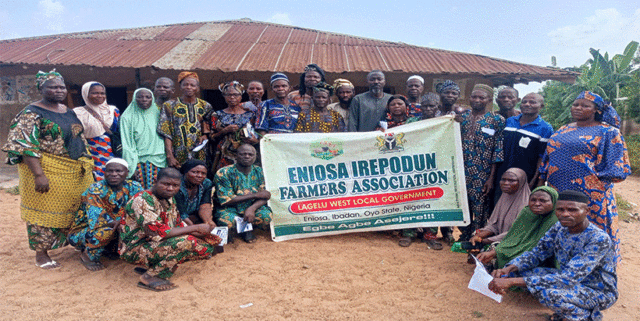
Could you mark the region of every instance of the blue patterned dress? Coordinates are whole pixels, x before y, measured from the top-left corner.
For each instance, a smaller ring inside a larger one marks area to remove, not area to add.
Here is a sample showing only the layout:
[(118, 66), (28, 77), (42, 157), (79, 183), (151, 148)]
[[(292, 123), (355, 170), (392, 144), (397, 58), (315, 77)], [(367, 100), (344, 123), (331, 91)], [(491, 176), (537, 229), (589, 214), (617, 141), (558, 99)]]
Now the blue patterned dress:
[(301, 112), (301, 108), (293, 101), (289, 100), (289, 105), (285, 106), (276, 102), (275, 99), (270, 99), (262, 103), (258, 111), (255, 128), (261, 130), (267, 131), (269, 133), (292, 133), (296, 127), (299, 113)]
[[(572, 234), (558, 222), (541, 238), (537, 246), (512, 260), (507, 265), (515, 265), (526, 283), (528, 289), (541, 303), (569, 320), (601, 320), (602, 316), (601, 310), (607, 309), (617, 301), (618, 297), (615, 252), (613, 244), (608, 235), (591, 223), (582, 233)], [(559, 269), (538, 267), (544, 260), (552, 256), (556, 258)]]
[(541, 179), (546, 179), (550, 185), (559, 191), (570, 190), (579, 190), (590, 197), (588, 219), (602, 229), (611, 237), (616, 249), (616, 261), (620, 261), (618, 230), (618, 216), (615, 198), (613, 191), (613, 183), (622, 181), (631, 173), (630, 164), (625, 142), (618, 129), (603, 123), (596, 126), (588, 127), (579, 127), (574, 124), (564, 125), (550, 137), (543, 160), (542, 165), (539, 170)]
[(236, 155), (236, 150), (243, 142), (241, 138), (244, 137), (241, 130), (247, 123), (254, 124), (256, 115), (253, 111), (246, 111), (241, 114), (236, 114), (228, 113), (222, 110), (213, 111), (205, 117), (210, 129), (211, 133), (216, 133), (231, 125), (237, 125), (239, 129), (235, 131), (218, 138), (215, 144), (210, 144), (211, 147), (216, 146), (215, 150), (208, 149), (211, 156), (210, 170), (212, 175), (221, 168), (235, 163)]
[(492, 164), (499, 163), (504, 161), (503, 139), (503, 131), (505, 127), (505, 121), (503, 117), (498, 114), (491, 112), (487, 113), (475, 122), (472, 121), (472, 113), (469, 111), (461, 115), (463, 119), (461, 126), (462, 145), (468, 198), (472, 219), (470, 225), (462, 229), (461, 240), (466, 241), (471, 238), (473, 232), (477, 229), (485, 226), (490, 214), (489, 209), (488, 198), (482, 194), (483, 187), (489, 178), (491, 171)]

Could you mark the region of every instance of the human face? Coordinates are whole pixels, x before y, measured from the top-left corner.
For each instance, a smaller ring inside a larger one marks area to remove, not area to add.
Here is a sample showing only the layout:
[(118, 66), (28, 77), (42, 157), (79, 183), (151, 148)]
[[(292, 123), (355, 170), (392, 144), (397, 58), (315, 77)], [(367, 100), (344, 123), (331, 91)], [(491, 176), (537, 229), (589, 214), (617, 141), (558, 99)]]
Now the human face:
[(436, 113), (439, 109), (439, 105), (437, 101), (431, 100), (426, 100), (428, 101), (423, 101), (421, 104), (422, 114), (423, 112), (423, 118), (427, 119), (435, 117)]
[(591, 121), (595, 120), (595, 115), (597, 111), (597, 108), (595, 103), (586, 99), (578, 99), (573, 102), (570, 110), (571, 114), (574, 121)]
[(505, 172), (502, 177), (500, 181), (500, 187), (503, 193), (509, 194), (513, 194), (517, 191), (519, 187), (518, 180), (516, 175), (510, 172)]
[(498, 105), (501, 110), (508, 110), (513, 109), (516, 105), (518, 103), (519, 99), (517, 96), (515, 91), (511, 89), (506, 89), (501, 91), (498, 95), (496, 100)]
[(182, 92), (185, 97), (195, 97), (195, 96), (199, 91), (199, 85), (198, 81), (194, 78), (193, 77), (190, 77), (183, 79), (180, 85)]
[(540, 190), (535, 192), (530, 195), (529, 203), (529, 207), (532, 212), (537, 215), (543, 215), (549, 213), (553, 210), (553, 204), (551, 196), (547, 193)]
[(537, 116), (543, 106), (543, 98), (537, 94), (532, 93), (526, 95), (522, 100), (520, 105), (520, 109), (523, 114), (529, 116)]
[(170, 199), (178, 193), (181, 183), (180, 179), (167, 177), (166, 176), (161, 179), (157, 181), (153, 188), (153, 194), (162, 199)]
[(224, 93), (223, 94), (225, 101), (226, 102), (228, 106), (237, 106), (241, 103), (242, 95), (239, 91), (232, 87), (227, 87)]
[(319, 73), (315, 71), (307, 71), (305, 74), (304, 79), (304, 83), (305, 87), (310, 88), (314, 87), (315, 86), (319, 83), (320, 83), (322, 78), (321, 77), (320, 73)]
[(340, 103), (348, 106), (353, 98), (354, 96), (354, 88), (347, 86), (340, 86), (336, 91), (336, 95), (339, 99)]
[(207, 170), (205, 166), (199, 165), (186, 172), (185, 176), (186, 180), (190, 183), (194, 185), (199, 185), (203, 182), (207, 175)]
[(443, 104), (448, 105), (446, 106), (451, 106), (455, 104), (459, 98), (460, 94), (460, 92), (454, 89), (445, 89), (440, 95)]
[(249, 97), (249, 99), (253, 101), (260, 100), (264, 94), (264, 89), (262, 83), (254, 81), (248, 84), (247, 93)]
[(384, 74), (377, 72), (376, 73), (370, 74), (367, 79), (370, 91), (377, 94), (383, 92), (383, 89), (386, 83)]
[(88, 99), (92, 105), (99, 105), (105, 102), (106, 98), (106, 93), (105, 88), (99, 85), (95, 85), (90, 88), (88, 95)]
[(237, 160), (240, 165), (246, 167), (250, 166), (255, 163), (256, 157), (256, 153), (255, 149), (246, 145), (243, 145), (238, 149), (237, 154)]
[(562, 200), (558, 200), (556, 207), (556, 215), (561, 225), (568, 228), (577, 227), (584, 223), (586, 219), (588, 208), (586, 204), (578, 202), (572, 201)]
[(118, 187), (122, 185), (128, 174), (128, 168), (121, 164), (115, 163), (110, 163), (105, 166), (105, 172), (104, 170), (106, 180), (108, 185), (112, 187)]
[(328, 92), (323, 90), (321, 91), (316, 91), (314, 90), (312, 99), (313, 99), (314, 106), (321, 109), (326, 108), (329, 102), (329, 94)]
[(401, 116), (406, 115), (407, 107), (404, 101), (400, 99), (393, 99), (389, 104), (388, 109), (389, 107), (389, 111), (392, 116)]
[(271, 84), (271, 87), (275, 94), (278, 99), (282, 99), (286, 98), (290, 90), (290, 85), (288, 81), (282, 79), (278, 80), (277, 80)]
[(135, 99), (138, 106), (140, 108), (144, 110), (148, 109), (152, 104), (152, 96), (151, 92), (145, 90), (141, 90), (137, 92)]
[(406, 88), (407, 86), (407, 95), (410, 99), (411, 98), (417, 99), (422, 94), (424, 87), (422, 83), (417, 79), (412, 79), (407, 82)]
[(43, 83), (41, 87), (41, 92), (44, 100), (48, 102), (57, 103), (63, 103), (67, 95), (67, 91), (66, 87), (64, 83), (61, 79), (52, 79)]
[(472, 92), (470, 99), (470, 104), (473, 110), (478, 111), (483, 111), (485, 110), (488, 103), (489, 103), (489, 99), (488, 95), (485, 91), (477, 90)]
[(174, 92), (174, 87), (172, 83), (172, 82), (167, 79), (159, 79), (156, 83), (154, 87), (154, 95), (158, 98), (162, 99), (163, 100), (168, 100)]

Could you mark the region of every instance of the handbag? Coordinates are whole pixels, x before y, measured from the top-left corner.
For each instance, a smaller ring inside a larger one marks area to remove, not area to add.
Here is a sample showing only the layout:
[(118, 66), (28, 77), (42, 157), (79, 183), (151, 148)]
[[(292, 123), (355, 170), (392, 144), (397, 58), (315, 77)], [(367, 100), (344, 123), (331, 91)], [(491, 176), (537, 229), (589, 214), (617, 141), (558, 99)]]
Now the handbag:
[(92, 109), (87, 106), (84, 107), (90, 115), (100, 122), (104, 129), (106, 134), (110, 139), (112, 152), (114, 157), (121, 158), (122, 156), (122, 144), (119, 127), (115, 131), (111, 131), (109, 127), (105, 124), (101, 117)]

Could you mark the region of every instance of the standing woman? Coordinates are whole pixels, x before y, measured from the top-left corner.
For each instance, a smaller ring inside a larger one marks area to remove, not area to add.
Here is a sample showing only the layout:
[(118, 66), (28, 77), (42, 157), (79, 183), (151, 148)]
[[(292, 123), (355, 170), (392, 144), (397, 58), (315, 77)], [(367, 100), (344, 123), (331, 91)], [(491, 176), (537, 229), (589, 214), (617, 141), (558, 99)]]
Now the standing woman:
[(96, 181), (104, 180), (104, 169), (106, 162), (115, 157), (113, 147), (111, 135), (117, 132), (119, 123), (120, 111), (114, 106), (107, 104), (106, 93), (106, 88), (99, 82), (92, 81), (85, 83), (82, 87), (81, 92), (85, 105), (73, 109), (77, 116), (81, 121), (84, 128), (84, 135), (87, 140), (90, 152), (94, 162), (94, 174)]
[(255, 145), (259, 142), (258, 137), (246, 137), (242, 129), (247, 125), (255, 122), (255, 112), (245, 109), (241, 103), (241, 98), (244, 91), (244, 86), (235, 80), (218, 86), (228, 106), (228, 107), (218, 111), (213, 111), (205, 117), (204, 131), (208, 136), (211, 141), (210, 147), (215, 146), (215, 150), (210, 151), (213, 155), (212, 162), (210, 167), (211, 175), (215, 175), (218, 169), (235, 163), (237, 148), (245, 142)]
[(343, 132), (346, 130), (344, 120), (339, 112), (327, 109), (333, 91), (333, 87), (323, 82), (321, 82), (314, 87), (312, 95), (313, 103), (312, 107), (306, 111), (302, 111), (299, 115), (297, 124), (294, 132), (313, 133), (322, 133)]
[(157, 131), (164, 138), (167, 162), (168, 166), (179, 168), (187, 160), (192, 158), (202, 160), (206, 160), (206, 153), (205, 148), (193, 153), (193, 149), (203, 141), (206, 137), (202, 130), (203, 126), (204, 116), (213, 108), (209, 103), (196, 97), (200, 89), (198, 75), (194, 72), (183, 71), (178, 75), (178, 82), (182, 93), (181, 97), (175, 100), (167, 101), (161, 109), (159, 122)]
[(36, 265), (44, 269), (53, 269), (61, 266), (49, 257), (48, 251), (66, 245), (66, 234), (80, 205), (80, 196), (94, 181), (92, 174), (93, 162), (89, 154), (84, 137), (82, 124), (73, 111), (62, 104), (67, 95), (67, 90), (62, 76), (54, 70), (48, 73), (40, 72), (36, 75), (36, 88), (41, 91), (43, 99), (29, 105), (18, 114), (11, 123), (7, 142), (1, 149), (8, 153), (7, 164), (18, 165), (20, 182), (19, 187), (21, 198), (21, 218), (26, 221), (29, 247), (36, 252)]
[(156, 104), (153, 92), (145, 88), (139, 88), (134, 92), (132, 101), (122, 115), (121, 120), (121, 135), (123, 151), (123, 157), (129, 165), (129, 177), (141, 183), (144, 189), (150, 189), (155, 183), (158, 171), (167, 166), (164, 141), (157, 131), (159, 121), (160, 109)]
[(310, 64), (305, 67), (304, 72), (300, 75), (299, 89), (288, 94), (287, 98), (292, 101), (301, 108), (301, 111), (308, 111), (313, 103), (312, 99), (313, 89), (319, 82), (326, 82), (324, 70), (315, 64)]
[[(408, 100), (405, 96), (401, 95), (393, 95), (388, 101), (386, 111), (381, 120), (380, 121), (381, 124), (377, 127), (377, 130), (386, 131), (384, 130), (388, 129), (405, 124), (409, 118), (409, 111), (408, 111), (410, 104)], [(386, 124), (386, 128), (382, 127), (382, 123)]]
[(631, 172), (629, 159), (625, 142), (617, 127), (619, 126), (619, 117), (611, 105), (605, 102), (602, 97), (590, 91), (586, 91), (579, 94), (571, 107), (571, 114), (574, 122), (560, 128), (550, 137), (540, 170), (540, 186), (546, 181), (560, 192), (567, 190), (578, 190), (590, 196), (588, 219), (607, 233), (615, 244), (616, 252), (616, 262), (620, 260), (618, 229), (618, 216), (615, 198), (613, 191), (613, 183), (624, 181)]

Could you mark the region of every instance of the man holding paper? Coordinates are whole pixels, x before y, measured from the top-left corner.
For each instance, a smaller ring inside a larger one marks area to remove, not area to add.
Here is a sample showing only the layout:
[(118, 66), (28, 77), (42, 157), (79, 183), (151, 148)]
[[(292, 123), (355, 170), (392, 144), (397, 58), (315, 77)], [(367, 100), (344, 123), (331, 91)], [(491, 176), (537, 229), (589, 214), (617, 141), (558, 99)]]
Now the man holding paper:
[[(541, 303), (554, 311), (553, 320), (602, 320), (602, 315), (600, 311), (608, 308), (616, 302), (618, 297), (616, 267), (613, 243), (606, 233), (587, 220), (589, 197), (581, 192), (569, 190), (560, 193), (555, 211), (559, 221), (552, 227), (532, 250), (524, 253), (510, 262), (503, 268), (493, 272), (494, 280), (489, 283), (489, 289), (496, 293), (503, 294), (510, 286), (525, 286)], [(538, 267), (545, 259), (555, 255), (559, 268), (550, 268)]]
[[(236, 217), (242, 217), (244, 222), (250, 223), (264, 227), (268, 226), (271, 221), (272, 212), (267, 203), (271, 196), (269, 192), (265, 190), (265, 182), (262, 169), (254, 164), (256, 160), (256, 151), (254, 147), (249, 144), (242, 144), (237, 151), (237, 159), (236, 164), (227, 166), (220, 169), (216, 174), (214, 180), (216, 188), (216, 195), (220, 204), (216, 211), (216, 218), (220, 226), (227, 226), (231, 229), (236, 228)], [(244, 241), (248, 243), (253, 243), (256, 239), (250, 230), (242, 229), (246, 231), (240, 233)]]

